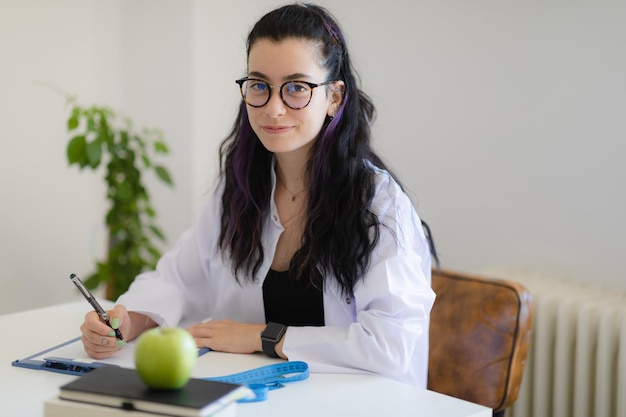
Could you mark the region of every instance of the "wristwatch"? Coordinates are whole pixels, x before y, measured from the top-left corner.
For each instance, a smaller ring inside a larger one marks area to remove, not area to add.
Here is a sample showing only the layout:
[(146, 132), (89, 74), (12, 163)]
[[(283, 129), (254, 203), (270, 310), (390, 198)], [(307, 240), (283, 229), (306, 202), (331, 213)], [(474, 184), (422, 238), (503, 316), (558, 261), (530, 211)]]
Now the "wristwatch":
[(262, 349), (265, 354), (271, 357), (279, 357), (275, 351), (275, 346), (281, 339), (286, 331), (287, 327), (281, 324), (273, 322), (269, 322), (261, 334), (262, 345)]

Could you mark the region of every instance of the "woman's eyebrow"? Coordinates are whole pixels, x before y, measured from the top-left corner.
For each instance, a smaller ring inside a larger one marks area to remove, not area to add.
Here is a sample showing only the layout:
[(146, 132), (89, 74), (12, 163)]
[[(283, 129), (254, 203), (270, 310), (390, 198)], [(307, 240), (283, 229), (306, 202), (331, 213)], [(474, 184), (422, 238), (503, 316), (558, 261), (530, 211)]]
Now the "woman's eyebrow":
[(310, 79), (312, 78), (310, 75), (302, 73), (294, 73), (284, 78), (285, 81), (292, 80), (300, 80), (304, 78), (305, 79)]
[[(312, 77), (310, 75), (302, 73), (295, 73), (287, 76), (283, 78), (283, 81), (299, 80), (306, 79), (311, 79)], [(268, 76), (260, 72), (256, 71), (252, 71), (248, 73), (248, 77), (261, 78), (259, 79), (269, 80)]]

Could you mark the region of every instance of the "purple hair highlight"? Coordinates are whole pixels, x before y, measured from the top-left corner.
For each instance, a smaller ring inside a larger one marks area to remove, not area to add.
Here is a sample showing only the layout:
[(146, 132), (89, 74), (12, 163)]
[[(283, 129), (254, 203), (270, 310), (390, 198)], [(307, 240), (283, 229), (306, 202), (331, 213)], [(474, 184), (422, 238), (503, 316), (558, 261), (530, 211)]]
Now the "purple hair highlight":
[(258, 139), (250, 126), (247, 114), (247, 109), (242, 101), (242, 116), (239, 123), (239, 135), (232, 154), (232, 171), (235, 184), (232, 194), (229, 210), (231, 215), (228, 218), (228, 223), (225, 228), (225, 240), (229, 241), (233, 238), (237, 225), (241, 223), (241, 217), (243, 212), (242, 208), (251, 203), (255, 205), (256, 209), (260, 211), (258, 205), (254, 200), (251, 193), (249, 178), (249, 170), (251, 166), (255, 144)]
[(330, 158), (336, 137), (336, 133), (344, 111), (345, 105), (350, 94), (346, 92), (339, 108), (334, 118), (330, 120), (319, 139), (319, 144), (316, 153), (313, 157), (314, 161), (312, 168), (311, 177), (315, 182), (312, 186), (317, 189), (321, 184), (326, 182), (330, 175), (328, 161)]

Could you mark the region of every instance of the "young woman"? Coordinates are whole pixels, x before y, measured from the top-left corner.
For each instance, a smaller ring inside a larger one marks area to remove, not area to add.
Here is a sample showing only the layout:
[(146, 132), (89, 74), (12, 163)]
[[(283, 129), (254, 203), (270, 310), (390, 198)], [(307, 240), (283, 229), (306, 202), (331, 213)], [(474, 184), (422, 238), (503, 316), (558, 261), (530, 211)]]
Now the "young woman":
[[(194, 224), (162, 258), (155, 271), (140, 274), (109, 315), (129, 341), (151, 326), (187, 326), (199, 345), (226, 352), (247, 353), (259, 351), (286, 359), (306, 361), (314, 372), (373, 372), (425, 388), (427, 371), (429, 315), (435, 296), (430, 287), (431, 262), (429, 245), (411, 201), (370, 147), (370, 126), (375, 108), (368, 97), (359, 90), (342, 31), (327, 10), (314, 5), (292, 4), (270, 12), (258, 21), (247, 38), (248, 75), (237, 80), (243, 100), (233, 130), (221, 145), (221, 176)], [(122, 347), (94, 312), (89, 314), (81, 328), (86, 351), (96, 359), (109, 356)]]

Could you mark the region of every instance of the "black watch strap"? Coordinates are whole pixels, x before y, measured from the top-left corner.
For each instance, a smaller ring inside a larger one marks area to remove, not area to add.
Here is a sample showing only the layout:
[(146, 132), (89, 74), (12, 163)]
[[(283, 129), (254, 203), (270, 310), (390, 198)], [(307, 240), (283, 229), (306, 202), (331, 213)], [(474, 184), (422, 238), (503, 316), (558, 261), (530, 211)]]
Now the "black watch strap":
[(273, 322), (269, 322), (261, 334), (262, 348), (264, 353), (269, 356), (277, 358), (278, 356), (275, 351), (276, 344), (280, 341), (286, 331), (287, 327), (281, 324)]

